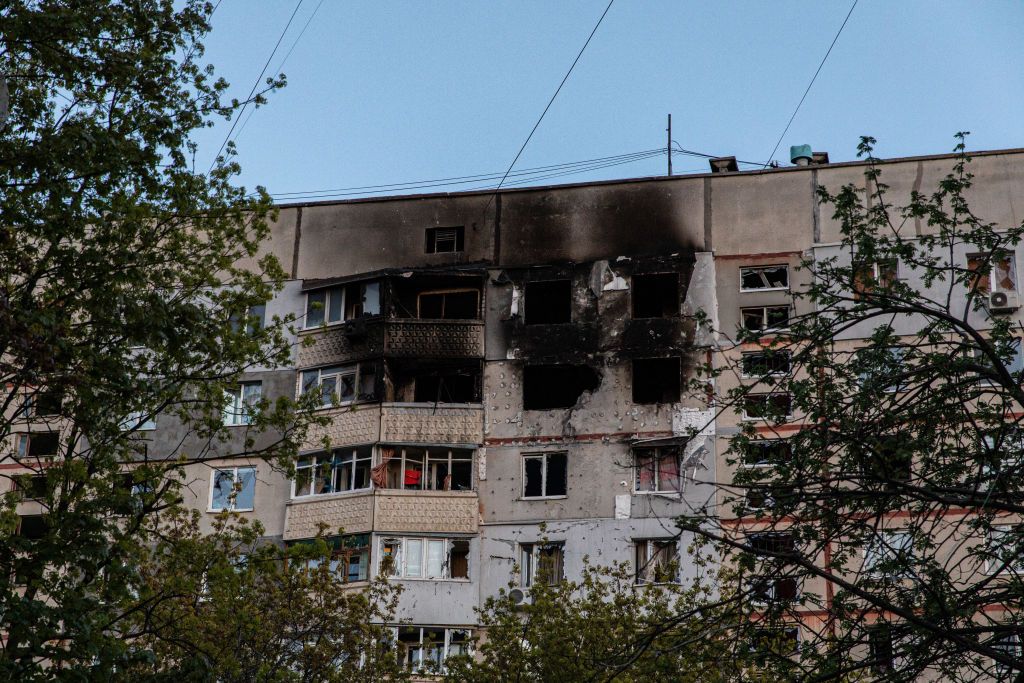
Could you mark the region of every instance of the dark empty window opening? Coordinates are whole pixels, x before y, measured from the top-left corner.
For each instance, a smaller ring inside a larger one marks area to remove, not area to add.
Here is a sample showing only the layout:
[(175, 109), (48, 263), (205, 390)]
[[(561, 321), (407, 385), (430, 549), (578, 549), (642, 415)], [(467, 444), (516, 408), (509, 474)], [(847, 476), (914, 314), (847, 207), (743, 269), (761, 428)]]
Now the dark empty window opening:
[(445, 371), (415, 376), (414, 402), (425, 403), (479, 403), (478, 380), (477, 374), (469, 371)]
[(787, 351), (777, 351), (768, 350), (761, 352), (743, 353), (742, 358), (742, 376), (750, 378), (769, 376), (783, 376), (789, 374), (792, 362), (791, 352)]
[(571, 322), (571, 280), (552, 280), (550, 281), (528, 282), (525, 286), (525, 323), (529, 325), (538, 324), (555, 324)]
[(679, 278), (677, 273), (656, 273), (650, 274), (634, 275), (632, 279), (632, 314), (634, 319), (647, 318), (664, 318), (677, 316), (679, 312)]
[(59, 448), (59, 434), (56, 432), (35, 432), (30, 434), (21, 436), (19, 443), (19, 456), (31, 458), (43, 458), (56, 456)]
[(47, 524), (43, 515), (27, 515), (19, 517), (19, 522), (18, 535), (27, 539), (39, 539), (46, 535), (47, 529)]
[(546, 410), (573, 407), (585, 391), (593, 391), (600, 385), (600, 378), (597, 372), (588, 366), (564, 365), (538, 365), (524, 367), (523, 386), (523, 394), (524, 410)]
[(17, 491), (21, 492), (24, 499), (35, 500), (45, 500), (48, 493), (48, 480), (45, 474), (39, 475), (25, 475), (20, 477), (15, 480)]
[(458, 226), (456, 227), (434, 228), (428, 228), (426, 231), (426, 253), (451, 253), (464, 251), (464, 226)]
[(633, 402), (641, 404), (672, 403), (680, 400), (680, 360), (677, 356), (668, 358), (644, 359), (633, 359), (633, 375), (632, 394)]
[(471, 289), (455, 289), (423, 292), (418, 295), (418, 318), (423, 319), (479, 319), (479, 292)]
[(563, 452), (554, 453), (528, 454), (523, 457), (524, 479), (523, 498), (531, 498), (558, 497), (567, 495), (567, 454)]

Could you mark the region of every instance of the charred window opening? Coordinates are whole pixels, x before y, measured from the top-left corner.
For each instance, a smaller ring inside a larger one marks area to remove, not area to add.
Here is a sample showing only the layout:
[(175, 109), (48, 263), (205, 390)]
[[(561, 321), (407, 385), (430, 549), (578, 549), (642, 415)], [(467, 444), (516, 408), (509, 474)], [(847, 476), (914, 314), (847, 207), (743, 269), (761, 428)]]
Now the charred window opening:
[(59, 434), (56, 432), (36, 432), (29, 434), (20, 436), (18, 444), (18, 457), (37, 458), (44, 458), (53, 457), (57, 455), (59, 448)]
[(679, 312), (679, 278), (677, 273), (656, 273), (648, 274), (634, 275), (632, 279), (632, 313), (634, 319), (651, 318), (665, 318), (677, 316)]
[(464, 249), (464, 226), (455, 226), (457, 227), (429, 228), (426, 231), (426, 253), (449, 253), (462, 252)]
[(418, 295), (418, 319), (443, 319), (470, 320), (479, 318), (479, 292), (472, 289), (455, 289), (423, 292)]
[(414, 273), (408, 277), (394, 277), (390, 279), (387, 300), (392, 315), (399, 318), (414, 318), (439, 320), (477, 320), (481, 319), (482, 281), (480, 276), (473, 274)]
[(437, 362), (395, 363), (391, 367), (391, 393), (388, 399), (399, 402), (434, 403), (480, 403), (481, 370), (479, 362), (470, 362), (461, 363), (451, 362), (445, 363)]
[(24, 538), (34, 540), (43, 538), (49, 528), (43, 515), (26, 515), (19, 518), (18, 535)]
[(679, 356), (668, 358), (640, 359), (633, 359), (633, 374), (632, 397), (634, 403), (645, 404), (672, 403), (680, 400), (680, 385), (681, 365)]
[(457, 371), (446, 372), (415, 377), (414, 402), (467, 403), (479, 403), (478, 386), (478, 381), (475, 375), (461, 373)]
[(523, 386), (523, 394), (524, 410), (546, 410), (573, 407), (585, 391), (594, 391), (600, 384), (600, 378), (597, 372), (588, 366), (568, 365), (537, 365), (524, 367)]
[(543, 324), (557, 324), (571, 322), (572, 297), (571, 280), (550, 280), (552, 281), (528, 282), (525, 286), (525, 321), (526, 325)]

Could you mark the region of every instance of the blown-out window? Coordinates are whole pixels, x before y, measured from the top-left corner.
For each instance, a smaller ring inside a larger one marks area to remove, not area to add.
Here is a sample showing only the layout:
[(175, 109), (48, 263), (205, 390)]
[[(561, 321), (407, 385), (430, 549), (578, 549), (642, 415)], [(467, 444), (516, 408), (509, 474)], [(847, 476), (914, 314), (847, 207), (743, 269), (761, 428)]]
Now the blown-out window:
[(465, 579), (469, 577), (469, 539), (464, 539), (399, 537), (381, 539), (381, 558), (382, 566), (390, 571), (391, 576), (402, 578), (421, 579)]
[(212, 477), (210, 503), (210, 511), (232, 510), (239, 511), (250, 511), (254, 509), (254, 501), (256, 481), (256, 467), (233, 467), (214, 470)]

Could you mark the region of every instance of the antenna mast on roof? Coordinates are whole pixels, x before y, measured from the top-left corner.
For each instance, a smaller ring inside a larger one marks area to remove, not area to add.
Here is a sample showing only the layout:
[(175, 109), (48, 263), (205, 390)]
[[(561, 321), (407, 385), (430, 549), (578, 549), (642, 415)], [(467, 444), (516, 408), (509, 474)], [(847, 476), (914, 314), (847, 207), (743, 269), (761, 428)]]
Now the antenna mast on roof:
[(672, 177), (672, 151), (671, 147), (672, 137), (672, 120), (671, 114), (668, 114), (667, 123), (667, 144), (666, 148), (667, 162), (667, 175)]

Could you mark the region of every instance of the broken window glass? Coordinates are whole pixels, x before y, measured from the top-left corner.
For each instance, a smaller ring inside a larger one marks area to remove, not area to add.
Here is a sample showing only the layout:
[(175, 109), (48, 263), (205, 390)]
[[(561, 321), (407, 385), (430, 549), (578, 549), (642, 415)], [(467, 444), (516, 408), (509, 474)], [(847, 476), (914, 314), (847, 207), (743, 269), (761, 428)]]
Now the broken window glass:
[(353, 320), (361, 317), (380, 314), (379, 282), (361, 282), (346, 285), (344, 298), (345, 306), (344, 321)]
[(634, 450), (635, 474), (635, 492), (654, 492), (677, 493), (682, 490), (679, 450), (677, 446), (652, 448), (639, 448)]
[(789, 289), (788, 265), (778, 265), (776, 266), (754, 267), (745, 267), (740, 269), (741, 279), (741, 291), (755, 291), (779, 289)]
[(749, 307), (741, 309), (743, 325), (744, 329), (754, 332), (767, 332), (787, 329), (789, 325), (789, 306), (761, 306), (757, 307)]
[(747, 467), (766, 467), (778, 464), (786, 464), (792, 457), (791, 445), (787, 441), (779, 439), (767, 440), (748, 441), (743, 447), (742, 464)]
[(456, 289), (431, 292), (423, 292), (418, 295), (418, 318), (425, 319), (474, 320), (480, 318), (479, 303), (479, 292), (474, 289)]
[(969, 255), (967, 269), (973, 273), (970, 284), (977, 291), (984, 294), (991, 292), (1016, 292), (1016, 278), (1015, 255), (1006, 251), (994, 254), (981, 254)]
[(632, 365), (633, 372), (632, 397), (634, 403), (642, 404), (671, 403), (679, 401), (680, 397), (681, 373), (681, 364), (679, 356), (670, 358), (634, 359)]
[(557, 324), (571, 322), (572, 304), (572, 289), (570, 279), (529, 282), (525, 283), (525, 324), (529, 325), (540, 324)]
[(640, 584), (649, 583), (665, 583), (677, 581), (678, 562), (676, 557), (677, 553), (677, 545), (675, 541), (670, 539), (647, 539), (635, 541), (635, 555), (636, 583)]
[(548, 542), (546, 543), (529, 543), (520, 545), (520, 587), (527, 588), (533, 586), (535, 581), (541, 581), (548, 585), (556, 585), (564, 579), (564, 542)]
[(535, 454), (525, 455), (523, 461), (524, 481), (523, 498), (537, 498), (563, 496), (567, 494), (567, 454), (563, 452), (553, 453)]
[(632, 277), (632, 315), (634, 319), (653, 318), (665, 318), (678, 316), (680, 311), (679, 300), (679, 277), (677, 273), (655, 273), (651, 274), (637, 274)]
[(746, 395), (743, 399), (743, 418), (750, 419), (780, 420), (790, 417), (792, 413), (792, 398), (789, 394), (781, 393), (755, 393)]
[(447, 573), (450, 578), (462, 578), (464, 579), (469, 577), (469, 540), (452, 540), (449, 544), (448, 558), (447, 561), (448, 569)]
[(210, 511), (231, 510), (252, 510), (254, 506), (254, 499), (256, 479), (256, 471), (254, 467), (233, 467), (214, 470), (211, 485)]
[(768, 350), (761, 352), (743, 353), (742, 358), (741, 372), (744, 377), (757, 377), (786, 375), (790, 373), (792, 359), (790, 351), (774, 351)]

